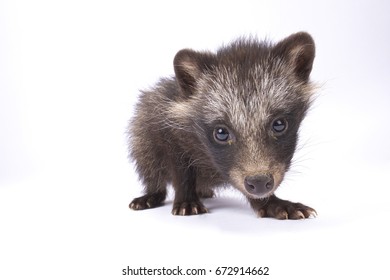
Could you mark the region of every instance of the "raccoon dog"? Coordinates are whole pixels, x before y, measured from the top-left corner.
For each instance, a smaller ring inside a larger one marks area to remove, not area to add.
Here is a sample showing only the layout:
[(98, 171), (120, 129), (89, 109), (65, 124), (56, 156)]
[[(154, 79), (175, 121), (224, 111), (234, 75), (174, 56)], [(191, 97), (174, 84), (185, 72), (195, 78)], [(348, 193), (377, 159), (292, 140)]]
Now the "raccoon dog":
[(231, 185), (243, 193), (258, 216), (282, 219), (302, 219), (316, 214), (315, 210), (305, 205), (277, 198), (274, 193), (282, 181), (291, 161), (296, 148), (299, 126), (310, 104), (314, 87), (309, 78), (315, 54), (315, 46), (312, 38), (309, 34), (302, 32), (291, 35), (277, 44), (250, 39), (239, 39), (232, 43), (219, 49), (216, 53), (194, 51), (187, 48), (178, 52), (173, 60), (175, 77), (160, 80), (153, 89), (142, 92), (133, 117), (129, 126), (129, 153), (135, 163), (137, 171), (145, 187), (143, 196), (134, 199), (130, 204), (130, 209), (141, 210), (161, 206), (166, 198), (166, 189), (168, 184), (172, 184), (175, 194), (172, 215), (194, 215), (208, 212), (200, 199), (213, 197), (215, 187)]

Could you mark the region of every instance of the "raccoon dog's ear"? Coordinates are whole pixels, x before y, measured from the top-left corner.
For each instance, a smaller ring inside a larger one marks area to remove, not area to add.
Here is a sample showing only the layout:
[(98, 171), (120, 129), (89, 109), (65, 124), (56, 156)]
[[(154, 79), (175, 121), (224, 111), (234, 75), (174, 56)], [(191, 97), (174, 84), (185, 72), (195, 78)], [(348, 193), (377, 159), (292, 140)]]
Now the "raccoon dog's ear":
[(299, 32), (291, 35), (277, 44), (273, 50), (277, 56), (281, 56), (287, 59), (293, 69), (294, 72), (298, 78), (304, 81), (308, 81), (309, 77), (312, 67), (315, 55), (315, 44), (313, 39), (308, 33), (304, 32)]
[(176, 77), (179, 84), (181, 88), (183, 93), (188, 96), (194, 93), (194, 89), (196, 88), (197, 81), (202, 74), (212, 69), (215, 62), (215, 55), (208, 53), (197, 52), (189, 49), (183, 49), (177, 53), (174, 59), (174, 68)]

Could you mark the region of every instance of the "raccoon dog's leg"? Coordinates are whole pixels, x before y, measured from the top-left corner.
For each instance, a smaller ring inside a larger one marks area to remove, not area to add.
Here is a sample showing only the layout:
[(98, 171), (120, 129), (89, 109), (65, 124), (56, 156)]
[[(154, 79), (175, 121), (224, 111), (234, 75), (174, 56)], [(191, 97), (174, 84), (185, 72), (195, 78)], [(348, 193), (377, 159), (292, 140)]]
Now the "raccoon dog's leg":
[(206, 175), (202, 174), (199, 172), (197, 172), (196, 177), (196, 192), (199, 198), (202, 199), (206, 199), (213, 198), (215, 195), (214, 191), (212, 187), (213, 186), (217, 185), (212, 180), (208, 174)]
[(213, 198), (215, 195), (214, 191), (212, 189), (208, 188), (205, 189), (197, 190), (197, 194), (199, 198), (207, 199), (209, 198)]
[(173, 178), (173, 186), (175, 190), (175, 197), (172, 212), (173, 215), (193, 215), (200, 214), (208, 212), (204, 205), (200, 201), (196, 189), (196, 170), (192, 167), (183, 167), (176, 169)]
[(278, 219), (302, 219), (318, 215), (314, 209), (300, 203), (295, 203), (277, 198), (275, 195), (271, 195), (269, 198), (263, 199), (249, 199), (250, 204), (255, 211), (259, 217), (272, 217)]
[(148, 174), (146, 169), (144, 169), (139, 166), (138, 165), (138, 169), (142, 179), (145, 186), (145, 192), (146, 194), (140, 197), (136, 198), (130, 203), (129, 208), (136, 210), (141, 210), (145, 209), (154, 208), (162, 205), (166, 197), (167, 191), (166, 192), (167, 181), (167, 177), (165, 169), (155, 169), (155, 172), (152, 174)]

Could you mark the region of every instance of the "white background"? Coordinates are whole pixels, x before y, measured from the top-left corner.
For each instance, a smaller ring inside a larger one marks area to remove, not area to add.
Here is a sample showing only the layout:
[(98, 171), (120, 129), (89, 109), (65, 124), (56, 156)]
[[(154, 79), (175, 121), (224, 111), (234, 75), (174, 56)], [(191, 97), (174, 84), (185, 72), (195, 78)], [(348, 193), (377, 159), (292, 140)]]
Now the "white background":
[[(139, 1), (41, 1), (0, 1), (0, 279), (153, 279), (149, 277), (130, 277), (121, 275), (123, 268), (145, 266), (150, 268), (173, 267), (215, 269), (219, 266), (270, 267), (269, 279), (349, 279), (360, 276), (372, 279), (388, 279), (390, 273), (388, 263), (390, 224), (389, 184), (390, 162), (390, 93), (388, 87), (390, 71), (390, 5), (383, 1)], [(317, 53), (311, 78), (322, 86), (316, 101), (302, 126), (300, 148), (296, 155), (292, 169), (278, 191), (280, 197), (307, 204), (318, 210), (318, 218), (299, 221), (281, 221), (257, 218), (240, 194), (233, 192), (221, 193), (217, 199), (204, 201), (211, 214), (189, 217), (175, 217), (170, 214), (172, 195), (164, 207), (138, 213), (127, 208), (131, 199), (141, 194), (142, 188), (127, 157), (125, 130), (140, 89), (150, 87), (159, 77), (173, 75), (172, 59), (177, 51), (185, 47), (213, 50), (239, 36), (251, 34), (276, 41), (302, 29), (311, 33), (317, 43)], [(210, 275), (191, 279), (222, 279)], [(241, 276), (242, 279), (260, 279), (253, 276)]]

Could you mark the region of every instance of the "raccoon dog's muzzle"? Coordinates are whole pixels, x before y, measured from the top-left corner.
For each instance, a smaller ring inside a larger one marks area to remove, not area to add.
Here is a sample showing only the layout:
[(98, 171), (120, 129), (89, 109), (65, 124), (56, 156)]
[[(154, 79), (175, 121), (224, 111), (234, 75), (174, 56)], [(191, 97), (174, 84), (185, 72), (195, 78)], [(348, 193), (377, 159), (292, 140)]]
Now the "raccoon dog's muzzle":
[(250, 194), (259, 197), (263, 197), (273, 191), (274, 185), (274, 179), (272, 175), (273, 174), (257, 174), (259, 175), (249, 176), (245, 177), (244, 182), (245, 190)]

